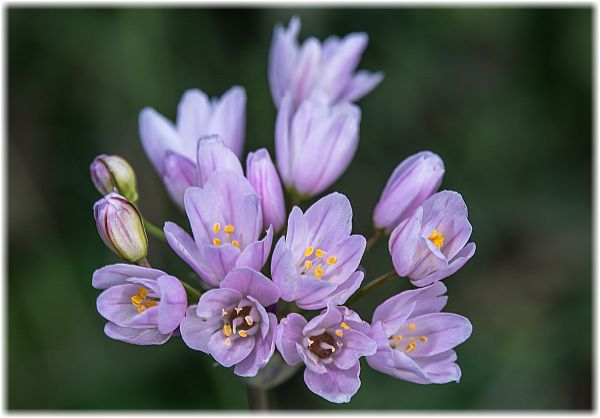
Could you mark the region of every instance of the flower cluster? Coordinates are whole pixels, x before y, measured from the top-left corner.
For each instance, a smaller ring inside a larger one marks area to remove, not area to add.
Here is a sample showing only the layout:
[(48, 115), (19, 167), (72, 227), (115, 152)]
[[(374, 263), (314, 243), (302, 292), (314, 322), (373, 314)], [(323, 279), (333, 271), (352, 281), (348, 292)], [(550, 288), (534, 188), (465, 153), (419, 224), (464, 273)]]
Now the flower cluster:
[[(467, 318), (442, 311), (447, 301), (446, 288), (441, 281), (457, 272), (475, 253), (475, 243), (468, 243), (472, 230), (462, 195), (452, 191), (439, 191), (445, 169), (441, 157), (427, 150), (406, 158), (393, 171), (373, 212), (374, 235), (367, 241), (361, 234), (352, 234), (352, 206), (346, 195), (330, 192), (303, 211), (300, 203), (329, 189), (351, 163), (359, 140), (361, 110), (354, 102), (369, 93), (382, 81), (383, 74), (356, 70), (369, 38), (363, 33), (352, 33), (343, 38), (330, 37), (322, 43), (312, 37), (299, 45), (300, 20), (294, 17), (287, 28), (276, 26), (269, 58), (269, 82), (277, 114), (274, 137), (275, 164), (266, 148), (250, 152), (243, 167), (246, 95), (242, 87), (234, 87), (221, 97), (210, 100), (199, 90), (187, 90), (180, 101), (175, 125), (151, 108), (142, 109), (138, 121), (143, 147), (174, 202), (184, 211), (190, 226), (166, 221), (162, 230), (144, 219), (139, 205), (135, 173), (122, 157), (101, 155), (91, 165), (92, 182), (104, 196), (93, 206), (99, 236), (116, 255), (130, 263), (108, 265), (93, 272), (92, 285), (104, 291), (97, 297), (97, 311), (108, 321), (105, 330), (107, 337), (137, 345), (160, 345), (176, 335), (190, 348), (205, 353), (240, 377), (256, 377), (276, 355), (291, 367), (304, 366), (304, 380), (310, 391), (334, 403), (349, 402), (360, 386), (360, 357), (364, 357), (370, 367), (396, 378), (421, 384), (459, 381), (461, 373), (454, 348), (470, 337), (471, 325)], [(196, 282), (184, 281), (149, 265), (147, 233), (166, 242), (172, 251), (197, 275)], [(374, 288), (399, 275), (418, 288), (394, 295), (377, 307), (368, 323), (349, 307)], [(375, 241), (386, 234), (394, 271), (367, 281), (360, 261)]]

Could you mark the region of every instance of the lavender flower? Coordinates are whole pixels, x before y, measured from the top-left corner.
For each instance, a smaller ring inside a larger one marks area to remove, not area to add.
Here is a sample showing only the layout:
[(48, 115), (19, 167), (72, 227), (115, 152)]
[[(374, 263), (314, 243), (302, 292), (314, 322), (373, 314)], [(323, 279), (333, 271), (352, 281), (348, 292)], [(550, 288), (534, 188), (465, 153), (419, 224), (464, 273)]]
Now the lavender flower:
[(210, 354), (218, 362), (227, 368), (235, 365), (234, 374), (247, 377), (256, 375), (259, 369), (266, 365), (274, 352), (274, 334), (278, 318), (272, 313), (267, 313), (265, 307), (276, 303), (279, 298), (279, 292), (275, 285), (262, 274), (249, 268), (235, 268), (221, 283), (221, 288), (209, 290), (201, 296), (197, 306), (190, 306), (181, 325), (181, 332), (183, 340), (190, 348)]
[(365, 249), (366, 241), (364, 237), (359, 235), (350, 235), (352, 227), (352, 209), (347, 198), (339, 193), (333, 193), (322, 198), (310, 207), (304, 215), (298, 207), (293, 208), (288, 220), (287, 235), (280, 238), (273, 252), (271, 267), (273, 280), (280, 290), (282, 299), (289, 302), (294, 301), (303, 309), (322, 309), (330, 301), (337, 305), (343, 304), (356, 290), (363, 281), (364, 272), (356, 271)]
[(222, 141), (218, 135), (199, 140), (197, 151), (197, 185), (202, 188), (207, 181), (216, 171), (225, 170), (229, 170), (240, 176), (243, 176), (243, 169), (239, 159)]
[(318, 98), (308, 99), (302, 102), (298, 110), (294, 113), (292, 96), (287, 94), (282, 103), (277, 116), (275, 132), (275, 146), (277, 165), (283, 182), (287, 188), (305, 197), (317, 195), (329, 187), (340, 177), (350, 164), (358, 146), (361, 112), (357, 106), (346, 103), (330, 107)]
[(141, 215), (135, 206), (122, 196), (115, 192), (108, 194), (94, 204), (93, 211), (97, 229), (100, 236), (104, 243), (116, 254), (125, 260), (131, 262), (137, 262), (145, 258), (147, 254), (148, 244), (146, 233)]
[(109, 194), (115, 189), (123, 196), (132, 203), (136, 203), (138, 199), (138, 195), (136, 183), (136, 176), (134, 171), (130, 164), (122, 157), (115, 155), (107, 155), (103, 154), (97, 156), (92, 163), (90, 167), (91, 178), (97, 190), (103, 195)]
[(104, 330), (106, 335), (110, 338), (138, 345), (156, 345), (165, 343), (171, 336), (184, 317), (187, 305), (187, 298), (185, 290), (178, 279), (159, 270), (125, 264), (113, 264), (94, 271), (92, 282), (93, 288), (106, 289), (99, 296), (97, 300), (97, 310), (108, 322)]
[(306, 366), (304, 377), (305, 383), (311, 391), (331, 402), (340, 403), (349, 402), (351, 398), (358, 390), (361, 385), (359, 357), (373, 355), (376, 351), (376, 342), (369, 337), (369, 325), (361, 319), (356, 313), (345, 307), (336, 307), (330, 302), (322, 313), (309, 322), (301, 315), (293, 313), (282, 319), (277, 328), (275, 337), (277, 348), (288, 365), (294, 365), (304, 362)]
[(346, 101), (355, 101), (363, 97), (379, 84), (383, 77), (382, 73), (373, 73), (366, 71), (355, 72), (368, 42), (368, 36), (364, 33), (352, 33), (341, 39), (335, 36), (328, 37), (322, 44), (315, 38), (309, 38), (300, 46), (297, 39), (300, 29), (300, 18), (294, 17), (290, 21), (287, 29), (278, 24), (275, 28), (269, 58), (269, 82), (274, 103), (279, 107), (287, 90), (291, 91), (295, 99), (295, 104), (299, 105), (303, 100), (309, 97), (317, 90), (323, 92), (328, 103), (336, 103)]
[(395, 270), (401, 276), (408, 276), (414, 286), (422, 287), (450, 276), (460, 269), (474, 255), (476, 247), (474, 243), (467, 243), (473, 229), (467, 218), (468, 214), (467, 208), (460, 194), (450, 191), (442, 191), (430, 197), (406, 219), (395, 228), (390, 237), (389, 248)]
[(377, 343), (377, 353), (367, 358), (368, 364), (374, 369), (400, 379), (421, 384), (459, 382), (461, 371), (456, 362), (456, 355), (453, 348), (467, 340), (471, 334), (472, 327), (468, 319), (456, 314), (440, 312), (447, 302), (447, 296), (443, 296), (447, 288), (440, 282), (424, 288), (402, 292), (381, 304), (374, 312), (370, 335)]
[(444, 165), (442, 159), (437, 155), (429, 151), (423, 151), (408, 157), (397, 166), (388, 180), (380, 198), (374, 210), (373, 219), (375, 227), (379, 229), (384, 229), (389, 233), (403, 220), (412, 214), (412, 212), (439, 188), (444, 174)]
[(197, 143), (200, 138), (209, 135), (218, 134), (226, 146), (238, 156), (242, 155), (244, 141), (246, 94), (243, 88), (236, 86), (226, 92), (220, 99), (214, 98), (210, 100), (201, 90), (193, 89), (185, 92), (178, 106), (176, 126), (152, 108), (145, 108), (139, 114), (139, 129), (143, 147), (156, 170), (162, 177), (172, 198), (179, 206), (183, 206), (183, 193), (187, 187), (197, 186), (195, 170)]
[(171, 222), (165, 222), (164, 230), (169, 246), (210, 286), (218, 286), (221, 280), (235, 267), (249, 267), (260, 270), (267, 260), (272, 245), (272, 226), (268, 229), (264, 238), (258, 241), (263, 227), (260, 199), (246, 178), (230, 170), (218, 170), (211, 175), (202, 188), (192, 187), (187, 189), (184, 200), (186, 213), (192, 229), (193, 238), (179, 226)]
[(266, 225), (271, 224), (276, 232), (282, 228), (285, 222), (286, 212), (282, 185), (274, 165), (267, 150), (263, 148), (253, 152), (249, 153), (247, 159), (247, 177), (253, 187), (261, 197), (261, 204), (264, 222)]

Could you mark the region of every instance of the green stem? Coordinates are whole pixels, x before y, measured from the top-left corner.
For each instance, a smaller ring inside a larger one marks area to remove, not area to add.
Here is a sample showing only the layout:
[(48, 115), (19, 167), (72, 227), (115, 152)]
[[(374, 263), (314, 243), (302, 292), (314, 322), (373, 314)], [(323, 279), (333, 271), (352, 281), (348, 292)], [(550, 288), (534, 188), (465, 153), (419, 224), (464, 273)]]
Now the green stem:
[(156, 238), (164, 242), (166, 242), (166, 238), (164, 233), (163, 230), (144, 218), (143, 220), (146, 231)]
[(391, 271), (376, 278), (370, 282), (366, 285), (360, 288), (348, 301), (345, 305), (350, 305), (354, 303), (368, 293), (378, 287), (384, 283), (397, 276), (396, 271)]
[(196, 302), (198, 301), (202, 293), (200, 291), (189, 284), (181, 280), (180, 281), (185, 289), (188, 296)]
[(247, 385), (246, 384), (249, 409), (252, 410), (258, 410), (265, 411), (269, 410), (268, 398), (268, 394), (267, 390), (261, 389)]
[(367, 241), (365, 252), (369, 251), (371, 247), (373, 247), (382, 236), (384, 231), (380, 229), (376, 229), (373, 234)]

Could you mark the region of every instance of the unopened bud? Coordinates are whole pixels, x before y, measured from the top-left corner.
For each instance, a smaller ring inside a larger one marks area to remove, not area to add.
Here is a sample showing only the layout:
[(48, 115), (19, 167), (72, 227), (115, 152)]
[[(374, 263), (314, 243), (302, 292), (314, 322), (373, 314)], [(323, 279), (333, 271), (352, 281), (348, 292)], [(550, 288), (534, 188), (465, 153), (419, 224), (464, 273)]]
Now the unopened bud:
[(138, 197), (135, 172), (129, 163), (121, 157), (116, 155), (108, 155), (102, 154), (95, 158), (90, 167), (92, 181), (99, 192), (104, 195), (111, 193), (116, 188), (119, 193), (128, 200), (133, 203), (137, 203)]
[(99, 235), (107, 246), (116, 254), (125, 260), (133, 263), (144, 259), (147, 255), (148, 241), (142, 217), (135, 205), (116, 192), (113, 192), (108, 194), (94, 204), (94, 216)]

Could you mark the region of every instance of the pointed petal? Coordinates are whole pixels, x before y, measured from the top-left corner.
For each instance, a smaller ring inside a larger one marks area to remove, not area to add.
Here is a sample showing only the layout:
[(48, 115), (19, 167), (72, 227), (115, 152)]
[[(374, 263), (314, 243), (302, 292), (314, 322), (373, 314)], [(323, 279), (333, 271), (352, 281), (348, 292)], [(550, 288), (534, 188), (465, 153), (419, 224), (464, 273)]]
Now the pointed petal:
[(330, 368), (327, 373), (321, 374), (314, 373), (308, 369), (305, 370), (304, 379), (307, 386), (311, 391), (329, 401), (335, 403), (346, 403), (350, 401), (352, 396), (357, 392), (361, 384), (359, 376), (360, 372), (360, 365), (358, 362), (356, 365), (347, 370), (341, 370), (334, 368)]
[(171, 334), (161, 334), (156, 328), (146, 329), (137, 329), (121, 327), (113, 323), (109, 322), (105, 326), (104, 331), (107, 336), (113, 339), (136, 345), (160, 345), (165, 343), (171, 336)]

